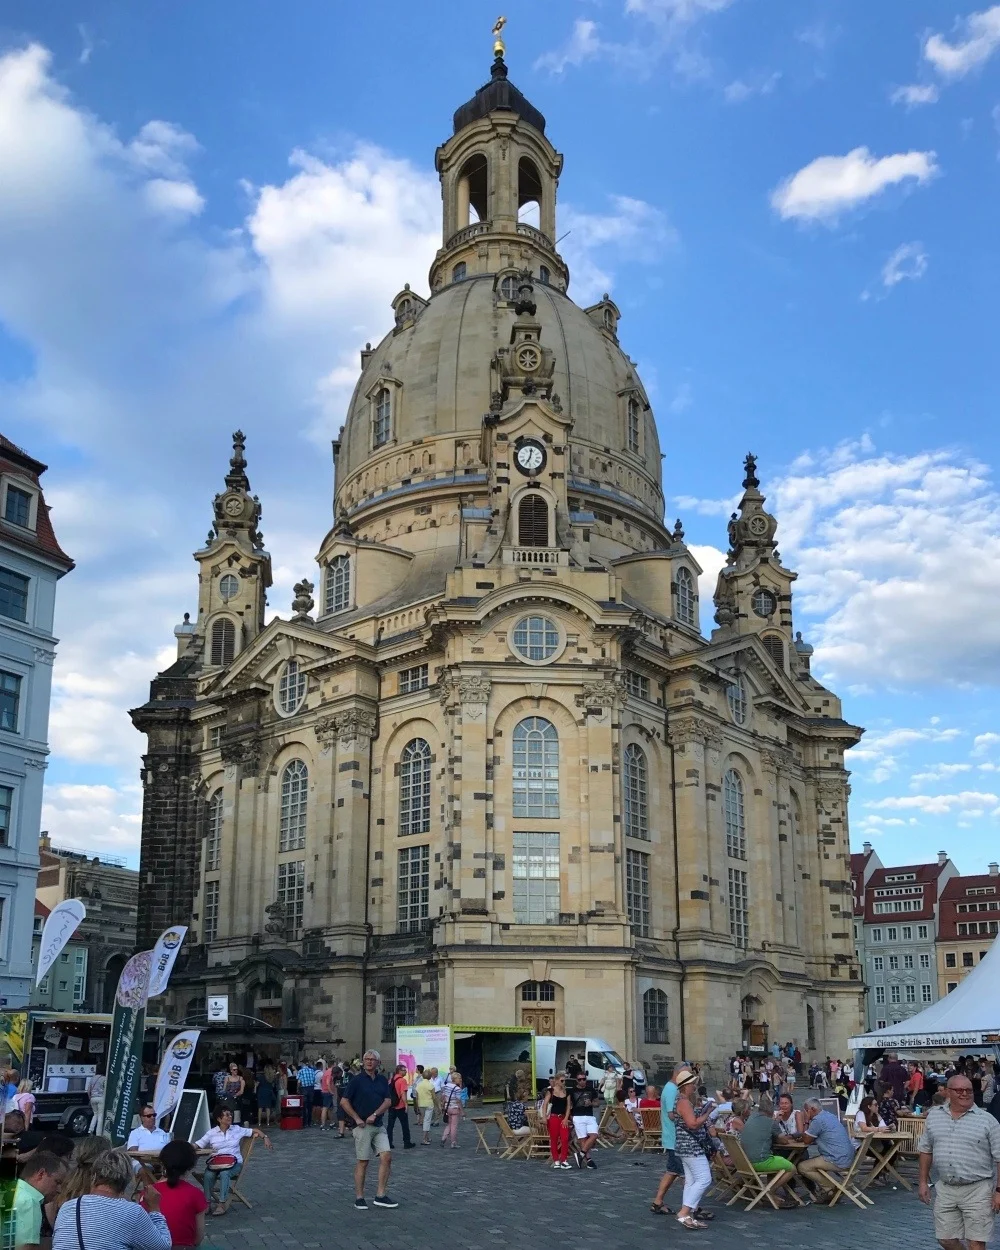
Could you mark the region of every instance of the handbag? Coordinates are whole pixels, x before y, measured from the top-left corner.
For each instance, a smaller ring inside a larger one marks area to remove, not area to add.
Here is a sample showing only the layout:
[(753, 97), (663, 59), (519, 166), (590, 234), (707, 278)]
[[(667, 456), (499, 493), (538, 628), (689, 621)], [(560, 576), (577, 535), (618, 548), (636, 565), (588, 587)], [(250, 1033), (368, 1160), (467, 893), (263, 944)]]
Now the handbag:
[(79, 1245), (79, 1250), (85, 1250), (82, 1232), (82, 1221), (81, 1216), (82, 1198), (78, 1198), (76, 1202), (76, 1226)]
[(209, 1157), (205, 1165), (207, 1170), (216, 1172), (229, 1170), (236, 1166), (238, 1160), (235, 1155), (227, 1153), (219, 1153)]

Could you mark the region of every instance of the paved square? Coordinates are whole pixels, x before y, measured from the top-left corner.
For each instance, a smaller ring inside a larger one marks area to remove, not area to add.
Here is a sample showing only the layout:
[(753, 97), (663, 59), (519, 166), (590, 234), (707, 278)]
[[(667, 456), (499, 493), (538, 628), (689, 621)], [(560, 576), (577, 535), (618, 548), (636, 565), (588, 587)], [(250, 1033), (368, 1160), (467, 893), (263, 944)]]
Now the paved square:
[[(597, 1171), (552, 1171), (545, 1161), (506, 1161), (474, 1153), (475, 1129), (464, 1122), (458, 1150), (442, 1149), (435, 1129), (431, 1146), (402, 1151), (397, 1133), (390, 1193), (401, 1205), (395, 1211), (373, 1208), (376, 1163), (369, 1164), (367, 1213), (353, 1209), (353, 1142), (315, 1128), (294, 1132), (270, 1131), (275, 1150), (255, 1149), (244, 1186), (254, 1210), (236, 1204), (224, 1218), (207, 1218), (206, 1245), (235, 1250), (276, 1250), (284, 1246), (326, 1250), (475, 1250), (515, 1246), (530, 1250), (651, 1250), (688, 1241), (711, 1250), (733, 1247), (755, 1237), (780, 1245), (783, 1250), (842, 1250), (849, 1246), (935, 1248), (930, 1211), (904, 1190), (874, 1189), (875, 1205), (867, 1214), (842, 1201), (833, 1209), (810, 1206), (800, 1211), (744, 1210), (709, 1202), (716, 1217), (709, 1229), (699, 1233), (683, 1231), (673, 1218), (653, 1215), (648, 1209), (663, 1167), (659, 1154), (633, 1155), (606, 1148), (596, 1152)], [(676, 1209), (680, 1205), (681, 1183), (676, 1181), (667, 1201)], [(990, 1246), (1000, 1250), (1000, 1236)]]

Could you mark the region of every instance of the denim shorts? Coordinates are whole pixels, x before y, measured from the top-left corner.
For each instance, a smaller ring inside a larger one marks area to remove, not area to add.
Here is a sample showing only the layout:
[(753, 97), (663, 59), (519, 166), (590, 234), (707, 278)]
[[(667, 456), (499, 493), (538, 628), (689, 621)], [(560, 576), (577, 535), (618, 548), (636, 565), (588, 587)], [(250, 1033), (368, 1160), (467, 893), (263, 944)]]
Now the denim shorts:
[(673, 1148), (665, 1150), (665, 1172), (674, 1175), (683, 1175), (683, 1166)]

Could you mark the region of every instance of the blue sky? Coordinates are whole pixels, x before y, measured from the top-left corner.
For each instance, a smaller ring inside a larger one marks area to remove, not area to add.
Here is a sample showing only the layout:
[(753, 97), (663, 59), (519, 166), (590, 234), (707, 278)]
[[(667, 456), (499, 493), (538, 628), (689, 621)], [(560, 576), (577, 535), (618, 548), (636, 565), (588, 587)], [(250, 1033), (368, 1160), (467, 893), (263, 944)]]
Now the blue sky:
[[(887, 864), (949, 851), (964, 872), (982, 871), (1000, 849), (1000, 726), (995, 697), (1000, 667), (1000, 502), (996, 482), (1000, 8), (821, 0), (553, 0), (506, 5), (510, 76), (548, 118), (548, 134), (565, 156), (558, 224), (581, 304), (610, 289), (623, 312), (621, 338), (646, 379), (660, 426), (669, 519), (679, 514), (707, 570), (714, 574), (746, 450), (757, 452), (786, 563), (798, 569), (796, 624), (817, 649), (814, 664), (869, 733), (853, 754), (852, 842), (870, 837)], [(110, 2), (56, 6), (7, 0), (0, 28), (0, 429), (51, 465), (45, 486), (59, 537), (79, 566), (62, 584), (46, 821), (56, 841), (136, 857), (141, 742), (125, 715), (172, 652), (172, 627), (197, 604), (193, 549), (203, 541), (234, 427), (242, 426), (277, 577), (271, 605), (283, 614), (331, 519), (330, 453), (364, 345), (390, 328), (389, 298), (407, 281), (422, 291), (440, 227), (433, 149), (449, 135), (451, 113), (487, 76), (495, 10), (477, 1), (415, 5), (213, 0), (211, 6)]]

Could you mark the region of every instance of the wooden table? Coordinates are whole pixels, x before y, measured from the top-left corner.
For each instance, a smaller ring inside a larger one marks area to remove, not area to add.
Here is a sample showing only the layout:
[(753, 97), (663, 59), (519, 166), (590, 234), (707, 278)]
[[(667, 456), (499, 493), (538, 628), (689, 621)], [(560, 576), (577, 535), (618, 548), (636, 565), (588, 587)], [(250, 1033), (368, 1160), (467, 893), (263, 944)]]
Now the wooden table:
[(491, 1125), (499, 1129), (495, 1115), (489, 1116), (469, 1116), (471, 1123), (475, 1126), (478, 1138), (475, 1151), (478, 1155), (481, 1148), (489, 1155), (500, 1152), (499, 1141), (495, 1147), (487, 1140), (485, 1133), (486, 1128)]
[[(873, 1166), (870, 1172), (859, 1180), (859, 1185), (862, 1190), (867, 1190), (882, 1173), (888, 1171), (903, 1188), (912, 1193), (912, 1185), (902, 1177), (893, 1165), (904, 1144), (911, 1140), (910, 1134), (903, 1132), (878, 1131), (863, 1135), (863, 1146), (867, 1146), (867, 1152), (873, 1160)], [(874, 1149), (875, 1143), (886, 1143), (886, 1148), (880, 1152)]]

